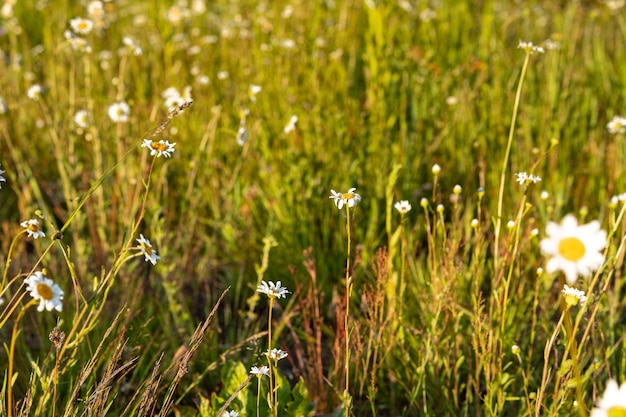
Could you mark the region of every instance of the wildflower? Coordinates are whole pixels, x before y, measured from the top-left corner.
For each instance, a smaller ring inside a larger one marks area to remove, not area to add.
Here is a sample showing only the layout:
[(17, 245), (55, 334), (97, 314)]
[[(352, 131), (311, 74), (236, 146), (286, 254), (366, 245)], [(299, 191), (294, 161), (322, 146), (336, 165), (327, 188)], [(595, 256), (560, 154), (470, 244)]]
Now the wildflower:
[(85, 39), (78, 37), (73, 37), (73, 38), (69, 40), (73, 50), (82, 52), (91, 53), (92, 49), (90, 45)]
[(1, 175), (5, 173), (5, 171), (1, 169), (0, 168), (0, 189), (2, 188), (2, 184), (1, 184), (2, 182), (6, 182), (6, 179)]
[(434, 164), (431, 169), (431, 172), (436, 176), (441, 172), (441, 168), (438, 164)]
[(228, 78), (229, 77), (229, 73), (226, 71), (220, 71), (217, 73), (217, 77), (219, 80), (223, 80)]
[(605, 231), (600, 229), (600, 223), (595, 221), (579, 226), (575, 217), (571, 214), (564, 217), (560, 225), (551, 221), (546, 228), (548, 237), (543, 239), (540, 243), (541, 250), (546, 255), (551, 257), (546, 266), (547, 272), (552, 273), (558, 270), (563, 270), (567, 281), (571, 286), (576, 280), (578, 275), (587, 276), (600, 267), (604, 261), (604, 256), (601, 252), (607, 244), (607, 235)]
[(5, 100), (1, 97), (0, 98), (0, 114), (6, 114), (8, 111), (8, 106)]
[(470, 222), (472, 228), (477, 228), (479, 226), (479, 222), (478, 219), (475, 218), (471, 220), (471, 224)]
[(250, 91), (249, 95), (250, 99), (252, 102), (256, 102), (256, 95), (260, 92), (262, 91), (262, 87), (258, 85), (250, 85)]
[(26, 291), (36, 300), (41, 300), (37, 310), (42, 312), (45, 308), (48, 312), (54, 309), (58, 311), (62, 311), (62, 302), (64, 293), (59, 286), (41, 272), (38, 271), (31, 275), (24, 281), (27, 285)]
[(222, 413), (222, 417), (238, 417), (239, 415), (239, 413), (233, 410), (229, 411), (226, 411), (223, 415)]
[(294, 115), (290, 118), (290, 120), (288, 124), (287, 124), (283, 130), (285, 134), (289, 133), (295, 129), (295, 126), (298, 120), (298, 116)]
[(626, 118), (619, 116), (614, 116), (612, 120), (607, 124), (607, 128), (610, 134), (626, 133)]
[(263, 280), (259, 286), (258, 285), (257, 292), (266, 294), (270, 298), (277, 298), (279, 299), (285, 297), (289, 292), (287, 288), (282, 286), (280, 281), (275, 282), (269, 281), (267, 282)]
[(257, 367), (252, 365), (250, 373), (251, 375), (255, 375), (259, 378), (263, 376), (263, 375), (268, 376), (269, 376), (269, 368), (270, 367), (266, 366)]
[(279, 349), (275, 348), (270, 351), (269, 349), (266, 353), (266, 356), (271, 360), (277, 361), (282, 359), (288, 356), (288, 353)]
[(429, 203), (427, 198), (422, 198), (420, 201), (420, 206), (425, 209), (428, 207)]
[(462, 193), (462, 187), (458, 184), (453, 187), (453, 193), (458, 196), (459, 195)]
[(150, 262), (155, 266), (157, 262), (161, 258), (153, 247), (149, 240), (148, 240), (140, 233), (140, 238), (135, 240), (140, 244), (139, 248), (145, 257), (145, 261)]
[(122, 101), (122, 102), (112, 104), (108, 110), (108, 114), (112, 121), (116, 123), (124, 123), (129, 120), (130, 108), (126, 102)]
[(406, 200), (401, 200), (403, 201), (395, 202), (394, 207), (399, 213), (404, 214), (408, 213), (412, 208), (411, 204)]
[(87, 128), (89, 125), (89, 115), (87, 111), (85, 110), (79, 110), (79, 111), (75, 113), (74, 120), (75, 123), (78, 127), (83, 128)]
[(540, 198), (545, 201), (546, 200), (550, 197), (550, 195), (547, 191), (543, 190), (540, 195)]
[(87, 6), (87, 11), (89, 16), (95, 19), (100, 20), (104, 18), (104, 6), (102, 2), (97, 0), (90, 2)]
[(28, 89), (27, 94), (28, 98), (29, 98), (34, 101), (38, 101), (41, 97), (44, 91), (43, 87), (38, 84), (34, 84), (36, 85), (33, 85)]
[(248, 133), (247, 129), (243, 126), (240, 126), (237, 132), (236, 141), (239, 146), (243, 146), (245, 143), (247, 139)]
[(176, 88), (172, 87), (165, 90), (162, 94), (162, 96), (165, 100), (165, 106), (169, 112), (180, 107), (184, 104), (188, 102), (193, 101), (191, 95), (191, 86), (187, 86), (184, 90), (183, 94), (180, 94)]
[(143, 54), (143, 50), (137, 42), (131, 38), (126, 36), (122, 40), (124, 45), (126, 45), (132, 52), (134, 56), (139, 56)]
[(45, 233), (41, 230), (39, 220), (35, 219), (30, 219), (19, 224), (25, 228), (29, 238), (30, 237), (36, 239), (45, 237)]
[(528, 54), (533, 54), (536, 52), (540, 53), (544, 53), (545, 52), (544, 48), (535, 45), (534, 46), (532, 42), (524, 42), (520, 41), (518, 45), (518, 49), (522, 49)]
[(351, 208), (355, 206), (361, 201), (362, 197), (358, 194), (354, 192), (357, 188), (350, 188), (347, 193), (338, 193), (331, 189), (331, 195), (328, 197), (335, 200), (334, 202), (338, 209), (342, 209), (345, 203)]
[(507, 222), (507, 228), (510, 230), (514, 228), (515, 228), (516, 225), (515, 221), (511, 220)]
[(564, 284), (564, 288), (561, 292), (565, 299), (566, 304), (571, 307), (571, 306), (580, 305), (584, 304), (587, 300), (587, 297), (585, 296), (585, 292), (568, 286), (567, 284)]
[(153, 142), (152, 140), (144, 139), (141, 146), (150, 149), (150, 155), (156, 155), (157, 158), (163, 156), (167, 158), (171, 157), (175, 150), (174, 148), (177, 143), (170, 143), (165, 140), (161, 140), (158, 142)]
[(618, 387), (618, 383), (612, 379), (608, 381), (608, 382), (602, 398), (598, 402), (597, 407), (592, 410), (591, 417), (617, 417), (626, 415), (626, 383), (624, 383)]
[(517, 345), (513, 345), (511, 348), (511, 352), (516, 356), (520, 354), (521, 350), (521, 348)]
[(535, 184), (540, 181), (543, 180), (539, 177), (532, 174), (528, 174), (525, 172), (519, 172), (521, 173), (516, 173), (516, 180), (520, 185), (524, 185)]
[(70, 25), (75, 33), (80, 34), (86, 34), (90, 33), (94, 25), (92, 21), (87, 19), (79, 18), (75, 18), (70, 20)]

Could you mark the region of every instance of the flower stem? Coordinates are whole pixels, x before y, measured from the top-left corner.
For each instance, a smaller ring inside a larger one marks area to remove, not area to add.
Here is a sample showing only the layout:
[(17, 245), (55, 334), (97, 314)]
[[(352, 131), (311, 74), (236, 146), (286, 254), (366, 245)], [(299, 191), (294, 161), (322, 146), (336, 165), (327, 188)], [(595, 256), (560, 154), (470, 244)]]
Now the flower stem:
[(344, 319), (345, 343), (345, 362), (344, 366), (345, 372), (345, 388), (343, 397), (345, 412), (345, 416), (349, 417), (350, 413), (351, 402), (349, 393), (350, 347), (349, 313), (350, 303), (350, 298), (352, 285), (350, 273), (351, 245), (351, 238), (350, 215), (349, 204), (346, 204), (347, 230), (347, 258), (346, 269), (345, 286), (346, 308)]

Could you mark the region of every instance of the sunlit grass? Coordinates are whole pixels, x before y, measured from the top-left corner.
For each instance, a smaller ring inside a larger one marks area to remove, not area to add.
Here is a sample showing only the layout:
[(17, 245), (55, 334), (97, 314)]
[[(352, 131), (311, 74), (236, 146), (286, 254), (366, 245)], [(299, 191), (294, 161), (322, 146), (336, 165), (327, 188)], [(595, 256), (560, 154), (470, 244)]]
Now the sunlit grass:
[[(0, 248), (0, 343), (0, 416), (120, 415), (245, 416), (413, 416), (417, 415), (526, 416), (590, 415), (596, 405), (604, 416), (624, 406), (619, 384), (626, 382), (623, 266), (626, 237), (625, 127), (626, 23), (621, 2), (510, 2), (238, 1), (188, 1), (164, 4), (138, 1), (94, 2), (5, 2), (0, 14)], [(284, 301), (273, 293), (269, 282), (290, 293)], [(353, 194), (359, 191), (358, 207), (340, 199)], [(268, 357), (275, 347), (287, 356)]]

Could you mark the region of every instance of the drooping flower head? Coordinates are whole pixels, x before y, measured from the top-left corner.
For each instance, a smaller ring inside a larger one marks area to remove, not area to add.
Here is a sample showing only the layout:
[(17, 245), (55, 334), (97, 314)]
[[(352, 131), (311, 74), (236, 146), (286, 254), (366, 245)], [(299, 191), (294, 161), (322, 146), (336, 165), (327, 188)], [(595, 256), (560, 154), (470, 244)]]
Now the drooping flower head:
[(362, 198), (359, 194), (355, 193), (356, 188), (350, 188), (347, 193), (340, 193), (335, 191), (331, 189), (331, 194), (329, 198), (333, 199), (338, 209), (342, 209), (345, 203), (351, 208), (355, 206), (360, 202)]
[(40, 301), (39, 305), (37, 309), (40, 312), (44, 310), (51, 311), (53, 310), (62, 311), (62, 302), (64, 295), (64, 293), (59, 286), (41, 272), (38, 271), (31, 275), (24, 281), (27, 285), (26, 290), (35, 299)]
[(157, 251), (153, 247), (149, 240), (144, 237), (143, 234), (140, 234), (140, 238), (135, 240), (139, 243), (139, 248), (145, 257), (145, 262), (150, 262), (154, 265), (156, 265), (157, 261), (162, 258), (157, 254)]
[(623, 383), (620, 387), (616, 381), (611, 379), (608, 382), (602, 398), (597, 402), (597, 407), (592, 410), (591, 417), (622, 417), (626, 416), (626, 383)]
[(575, 217), (571, 214), (564, 217), (560, 225), (551, 221), (546, 228), (547, 236), (539, 243), (543, 254), (550, 257), (545, 268), (550, 274), (559, 270), (564, 272), (567, 282), (571, 285), (576, 282), (578, 276), (587, 277), (601, 266), (604, 261), (604, 255), (600, 252), (607, 246), (607, 233), (600, 229), (600, 223), (595, 221), (579, 226)]

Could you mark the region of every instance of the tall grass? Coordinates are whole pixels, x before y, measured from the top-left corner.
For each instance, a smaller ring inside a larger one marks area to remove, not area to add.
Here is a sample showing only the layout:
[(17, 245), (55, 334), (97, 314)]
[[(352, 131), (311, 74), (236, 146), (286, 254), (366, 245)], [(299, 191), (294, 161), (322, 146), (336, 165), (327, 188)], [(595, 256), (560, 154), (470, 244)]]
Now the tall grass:
[[(554, 2), (254, 1), (106, 2), (85, 38), (92, 51), (75, 50), (77, 40), (63, 36), (74, 17), (88, 17), (88, 2), (50, 2), (4, 2), (0, 28), (0, 176), (0, 266), (3, 272), (0, 312), (0, 416), (190, 415), (215, 416), (228, 410), (243, 415), (413, 416), (422, 415), (521, 416), (590, 415), (611, 379), (626, 382), (623, 264), (626, 233), (624, 206), (626, 152), (623, 133), (611, 134), (606, 126), (616, 115), (626, 115), (626, 21), (617, 1)], [(570, 212), (582, 225), (596, 220), (609, 235), (601, 266), (573, 284), (589, 297), (583, 305), (567, 307), (561, 292), (566, 281), (562, 272), (549, 273), (541, 243), (550, 222), (558, 223)], [(40, 270), (63, 290), (62, 311), (38, 311), (23, 281)], [(328, 193), (356, 187), (363, 200), (348, 211), (335, 209)], [(286, 300), (264, 301), (256, 290), (262, 281), (282, 282), (291, 293)], [(276, 345), (289, 355), (271, 366), (271, 378), (252, 378), (250, 368), (267, 364), (266, 352)], [(182, 92), (191, 85), (191, 98), (181, 107), (166, 107), (163, 92), (171, 86)], [(152, 156), (142, 141), (177, 143), (170, 158)], [(117, 123), (107, 114), (111, 104), (123, 101), (129, 104), (128, 122)], [(19, 223), (37, 218), (46, 237), (32, 239)], [(547, 51), (530, 55), (517, 46), (530, 40)], [(515, 173), (537, 174), (542, 182), (517, 184)], [(401, 215), (393, 205), (407, 199), (414, 209)], [(44, 90), (38, 99), (29, 98), (28, 89), (38, 83)], [(73, 118), (86, 109), (89, 122), (83, 127)], [(153, 249), (160, 259), (146, 262)], [(141, 234), (152, 247), (137, 242)]]

